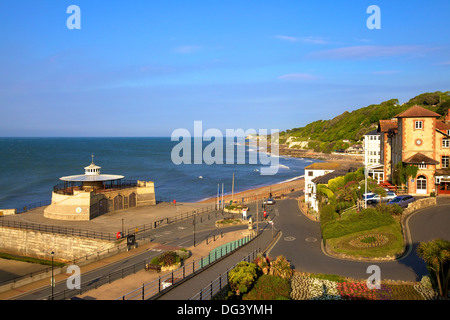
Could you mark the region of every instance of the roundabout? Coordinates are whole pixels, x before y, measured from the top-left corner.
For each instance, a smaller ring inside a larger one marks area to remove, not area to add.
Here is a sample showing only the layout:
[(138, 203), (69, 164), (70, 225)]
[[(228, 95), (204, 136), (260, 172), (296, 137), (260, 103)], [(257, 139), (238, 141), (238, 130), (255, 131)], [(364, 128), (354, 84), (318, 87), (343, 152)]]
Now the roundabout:
[[(279, 211), (279, 215), (275, 221), (277, 229), (288, 235), (305, 241), (283, 241), (277, 242), (275, 246), (271, 248), (271, 255), (276, 256), (282, 254), (287, 257), (296, 270), (324, 274), (331, 274), (363, 279), (367, 278), (367, 267), (374, 264), (380, 266), (382, 279), (386, 279), (410, 281), (420, 281), (421, 277), (428, 274), (425, 263), (416, 253), (419, 242), (428, 241), (438, 237), (450, 239), (450, 198), (447, 200), (441, 199), (437, 206), (418, 210), (411, 214), (403, 220), (402, 233), (393, 232), (393, 230), (382, 229), (374, 230), (364, 234), (355, 234), (339, 241), (339, 248), (345, 247), (348, 253), (352, 253), (353, 257), (339, 252), (333, 254), (324, 245), (321, 234), (320, 223), (311, 220), (302, 214), (296, 200), (287, 199), (277, 202), (276, 206)], [(396, 250), (391, 252), (385, 249), (395, 246)], [(374, 253), (372, 257), (365, 254), (370, 251)], [(361, 258), (354, 258), (355, 253)], [(376, 259), (376, 251), (379, 251)]]

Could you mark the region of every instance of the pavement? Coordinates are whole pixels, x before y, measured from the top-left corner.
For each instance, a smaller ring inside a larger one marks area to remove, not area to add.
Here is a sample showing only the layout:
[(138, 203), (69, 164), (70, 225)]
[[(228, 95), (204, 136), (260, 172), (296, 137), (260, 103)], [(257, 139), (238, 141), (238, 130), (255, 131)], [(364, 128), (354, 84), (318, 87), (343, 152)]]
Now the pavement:
[[(170, 245), (178, 246), (181, 241), (192, 245), (183, 247), (191, 251), (192, 255), (187, 259), (186, 263), (208, 255), (212, 249), (228, 242), (242, 238), (249, 233), (245, 226), (239, 230), (228, 227), (218, 231), (214, 226), (213, 218), (209, 221), (210, 214), (205, 212), (202, 224), (198, 221), (198, 234), (202, 226), (207, 233), (215, 229), (214, 241), (209, 240), (207, 245), (205, 238), (198, 236), (196, 246), (192, 242), (192, 233), (176, 241), (166, 241), (175, 235), (176, 228), (192, 228), (192, 219), (185, 220), (156, 229), (150, 242), (138, 239), (138, 247), (130, 251), (121, 253), (80, 267), (82, 282), (83, 276), (103, 268), (114, 265), (121, 261), (130, 261), (132, 257), (147, 253), (158, 254), (162, 251), (172, 249)], [(113, 232), (122, 227), (122, 219), (130, 222), (131, 226), (137, 226), (161, 219), (179, 215), (206, 207), (206, 204), (193, 203), (179, 204), (161, 203), (156, 206), (146, 207), (138, 207), (122, 211), (120, 214), (102, 216), (85, 223), (82, 229), (90, 228), (104, 232)], [(114, 300), (165, 274), (142, 270), (134, 274), (82, 294), (78, 298), (89, 300)], [(32, 296), (34, 292), (43, 291), (43, 287), (48, 289), (50, 280), (47, 278), (0, 294), (0, 300), (18, 299)], [(43, 215), (43, 209), (39, 208), (19, 215), (8, 217), (25, 222), (70, 226), (67, 222), (47, 219)], [(266, 248), (270, 241), (266, 238), (267, 231), (245, 246), (252, 249), (255, 245)], [(0, 269), (4, 270), (11, 269), (11, 275), (17, 274), (17, 261), (0, 259)], [(66, 274), (55, 275), (56, 285), (65, 282), (70, 275)], [(25, 265), (19, 272), (26, 275), (28, 268), (36, 268), (34, 264), (21, 263)], [(219, 264), (230, 268), (229, 260), (224, 259)], [(240, 249), (234, 253), (238, 255), (246, 250)], [(261, 230), (267, 222), (260, 222)], [(223, 217), (219, 214), (215, 214), (215, 219)], [(196, 276), (191, 279), (200, 279), (204, 276)], [(81, 229), (80, 222), (76, 222), (77, 226)], [(217, 262), (214, 268), (220, 267)], [(175, 231), (168, 231), (173, 227)], [(191, 298), (188, 293), (186, 299)], [(167, 232), (167, 236), (162, 235)]]
[[(208, 283), (216, 278), (218, 274), (229, 268), (239, 261), (250, 252), (260, 247), (263, 252), (269, 246), (273, 239), (272, 233), (267, 229), (249, 243), (235, 251), (231, 254), (182, 284), (175, 287), (162, 297), (164, 299), (177, 300), (175, 299), (188, 300)], [(120, 298), (133, 290), (138, 289), (144, 284), (149, 283), (170, 272), (170, 271), (157, 273), (153, 271), (149, 271), (141, 270), (136, 273), (89, 291), (85, 292), (81, 295), (77, 295), (76, 298), (86, 300), (115, 300)], [(121, 253), (80, 267), (81, 276), (98, 269), (132, 257), (151, 250), (159, 252), (176, 248), (158, 243), (151, 242), (130, 251)], [(184, 262), (188, 264), (193, 260), (197, 260), (208, 255), (210, 251), (219, 246), (234, 240), (240, 239), (246, 236), (250, 232), (247, 230), (240, 230), (223, 233), (223, 237), (219, 237), (214, 241), (210, 241), (207, 245), (206, 241), (186, 249), (191, 251), (191, 256)], [(0, 300), (12, 300), (20, 298), (21, 295), (35, 291), (45, 287), (49, 287), (49, 279), (47, 278), (6, 292), (0, 293)], [(60, 274), (55, 276), (55, 280), (57, 284), (67, 281), (69, 274)]]
[[(247, 244), (195, 276), (174, 287), (157, 299), (162, 300), (186, 300), (191, 298), (202, 289), (224, 272), (257, 248), (270, 253), (272, 257), (282, 253), (293, 263), (294, 267), (317, 272), (339, 274), (348, 274), (366, 276), (366, 266), (364, 262), (345, 261), (325, 256), (320, 247), (320, 228), (318, 224), (300, 213), (298, 203), (295, 199), (297, 195), (291, 194), (290, 198), (272, 207), (275, 226), (282, 231), (275, 238), (272, 230), (266, 222), (260, 222), (261, 235)], [(88, 300), (114, 300), (156, 279), (165, 273), (141, 270), (134, 274), (82, 294), (78, 298)], [(170, 249), (165, 243), (155, 242), (150, 242), (139, 246), (135, 249), (80, 267), (82, 275), (122, 260), (127, 260), (134, 256), (151, 251), (157, 252)], [(390, 279), (402, 279), (408, 281), (417, 281), (417, 274), (421, 274), (424, 270), (417, 270), (413, 265), (420, 261), (413, 254), (414, 264), (406, 260), (383, 263), (383, 273), (394, 277)], [(222, 237), (208, 244), (204, 241), (196, 246), (185, 247), (193, 253), (186, 263), (207, 255), (214, 248), (236, 239), (241, 238), (245, 235), (246, 230), (239, 230), (224, 233)], [(420, 225), (426, 224), (430, 226), (433, 231), (441, 224), (443, 234), (448, 235), (448, 223), (444, 228), (437, 218), (438, 211), (446, 210), (450, 203), (449, 199), (439, 199), (439, 206), (429, 210), (424, 210), (436, 215), (436, 222), (431, 224), (429, 214), (420, 214)], [(40, 288), (49, 286), (49, 278), (6, 292), (0, 293), (0, 300), (14, 299), (27, 292), (31, 292)], [(56, 276), (56, 283), (66, 281), (69, 275), (63, 274)], [(171, 209), (172, 213), (174, 208), (170, 203), (160, 207), (163, 211)], [(443, 212), (439, 217), (448, 216)], [(190, 205), (183, 208), (191, 209)], [(413, 229), (420, 229), (416, 225)], [(148, 222), (148, 211), (146, 219)]]

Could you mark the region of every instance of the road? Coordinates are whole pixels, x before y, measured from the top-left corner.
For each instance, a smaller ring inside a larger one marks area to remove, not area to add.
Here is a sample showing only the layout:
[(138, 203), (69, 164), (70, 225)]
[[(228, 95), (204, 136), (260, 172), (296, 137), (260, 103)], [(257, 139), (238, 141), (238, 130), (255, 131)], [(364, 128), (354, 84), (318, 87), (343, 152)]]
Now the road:
[(416, 249), (419, 242), (432, 240), (437, 237), (450, 239), (450, 202), (434, 207), (420, 210), (413, 214), (408, 220), (412, 242), (412, 246), (406, 256), (395, 261), (387, 262), (366, 262), (342, 260), (326, 255), (322, 248), (321, 241), (320, 224), (309, 219), (302, 214), (298, 206), (298, 201), (294, 199), (287, 199), (274, 205), (271, 210), (275, 216), (274, 221), (276, 228), (282, 231), (281, 238), (271, 250), (269, 254), (273, 257), (284, 255), (293, 265), (295, 269), (307, 272), (333, 274), (356, 278), (368, 278), (367, 266), (375, 264), (381, 268), (381, 278), (386, 279), (412, 281), (420, 281), (421, 277), (428, 273), (425, 264), (416, 254)]
[[(281, 236), (268, 253), (272, 258), (282, 254), (288, 259), (296, 270), (317, 273), (335, 274), (355, 278), (368, 278), (367, 267), (374, 264), (378, 265), (381, 270), (381, 277), (385, 279), (411, 281), (420, 281), (421, 277), (428, 273), (424, 263), (416, 254), (416, 250), (418, 243), (440, 237), (450, 240), (450, 199), (443, 202), (435, 207), (419, 210), (410, 216), (407, 222), (409, 227), (412, 245), (405, 256), (399, 260), (388, 262), (365, 262), (341, 260), (327, 255), (322, 248), (321, 242), (320, 223), (311, 220), (303, 215), (300, 211), (296, 197), (300, 194), (291, 194), (290, 198), (278, 201), (273, 205), (267, 206), (268, 220), (273, 220), (275, 230), (281, 230)], [(194, 233), (193, 220), (189, 219), (164, 226), (150, 231), (146, 236), (158, 243), (173, 246), (190, 247), (194, 242)], [(90, 281), (93, 287), (98, 279), (112, 272), (143, 261), (148, 261), (162, 252), (147, 251), (140, 254), (95, 270), (83, 275), (83, 283)], [(196, 218), (195, 242), (198, 243), (208, 237), (220, 234), (224, 229), (218, 229), (214, 227), (214, 221), (224, 217), (221, 212), (213, 212)], [(27, 293), (16, 299), (33, 300), (48, 298), (51, 294), (51, 288), (47, 286), (36, 291)], [(249, 206), (249, 216), (256, 222), (256, 208), (254, 204)], [(66, 289), (66, 282), (56, 285), (54, 292), (58, 292)], [(228, 227), (226, 231), (234, 231), (247, 226)], [(259, 222), (263, 217), (263, 209), (259, 207)]]
[[(159, 227), (138, 236), (138, 242), (143, 236), (150, 237), (152, 241), (166, 246), (189, 247), (194, 244), (194, 232), (193, 219), (188, 219)], [(134, 265), (142, 262), (142, 268), (145, 260), (147, 263), (154, 257), (162, 253), (162, 251), (155, 251), (149, 250), (139, 254), (135, 255), (125, 260), (119, 261), (83, 274), (82, 279), (83, 284), (89, 283), (87, 287), (82, 286), (84, 291), (95, 288), (96, 283), (101, 278), (106, 276), (111, 273)], [(195, 240), (197, 244), (206, 239), (211, 239), (211, 237), (220, 235), (221, 232), (230, 232), (247, 228), (247, 225), (241, 225), (219, 229), (214, 227), (215, 220), (231, 216), (226, 213), (223, 216), (221, 211), (201, 214), (196, 219)], [(15, 300), (37, 300), (48, 299), (52, 294), (49, 278), (49, 285), (38, 289), (32, 292), (28, 292), (16, 297)], [(66, 291), (68, 295), (66, 298), (79, 294), (77, 290), (67, 290), (67, 286), (65, 281), (56, 284), (53, 291), (56, 297), (61, 292)], [(131, 269), (125, 275), (130, 274), (134, 271)]]

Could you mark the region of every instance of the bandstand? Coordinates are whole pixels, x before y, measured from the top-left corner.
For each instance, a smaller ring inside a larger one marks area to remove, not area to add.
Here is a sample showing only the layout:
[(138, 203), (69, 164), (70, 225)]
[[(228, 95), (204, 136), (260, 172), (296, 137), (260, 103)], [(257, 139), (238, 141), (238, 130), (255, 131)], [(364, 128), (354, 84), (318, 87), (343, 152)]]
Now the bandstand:
[(105, 213), (134, 207), (142, 205), (152, 205), (156, 204), (154, 185), (153, 181), (124, 180), (124, 176), (120, 175), (104, 174), (100, 172), (101, 167), (94, 164), (92, 155), (92, 163), (84, 168), (86, 173), (78, 175), (65, 176), (60, 178), (63, 182), (53, 187), (52, 198), (52, 203), (44, 211), (44, 216), (48, 218), (62, 220), (89, 220)]

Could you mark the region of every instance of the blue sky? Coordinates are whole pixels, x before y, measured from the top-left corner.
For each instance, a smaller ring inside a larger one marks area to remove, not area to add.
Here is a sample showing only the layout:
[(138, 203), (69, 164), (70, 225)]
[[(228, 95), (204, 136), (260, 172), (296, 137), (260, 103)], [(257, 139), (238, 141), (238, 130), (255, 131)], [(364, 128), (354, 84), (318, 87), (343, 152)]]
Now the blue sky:
[[(90, 0), (26, 1), (18, 0), (0, 2), (0, 136), (169, 136), (176, 128), (185, 128), (193, 132), (194, 121), (203, 120), (203, 129), (277, 129), (282, 130), (303, 126), (318, 119), (329, 119), (343, 112), (394, 98), (404, 102), (423, 92), (450, 90), (450, 2), (446, 0), (421, 1), (293, 1), (233, 1), (102, 1)], [(381, 30), (369, 30), (365, 23), (370, 16), (366, 11), (371, 4), (381, 8)], [(67, 29), (66, 22), (70, 15), (66, 11), (69, 5), (77, 5), (81, 10), (81, 30)]]

